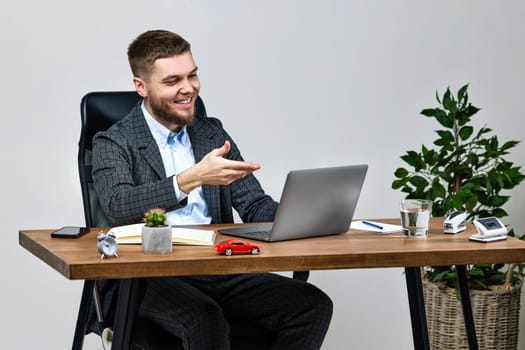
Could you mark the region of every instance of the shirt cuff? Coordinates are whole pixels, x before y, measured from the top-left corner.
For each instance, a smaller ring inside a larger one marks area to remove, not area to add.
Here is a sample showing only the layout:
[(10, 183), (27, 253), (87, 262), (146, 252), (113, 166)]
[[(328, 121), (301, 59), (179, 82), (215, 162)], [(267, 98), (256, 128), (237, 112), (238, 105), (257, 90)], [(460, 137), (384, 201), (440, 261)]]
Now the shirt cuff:
[(181, 191), (179, 188), (177, 181), (177, 177), (175, 174), (173, 177), (173, 184), (177, 200), (180, 202), (185, 199), (189, 195), (186, 193)]

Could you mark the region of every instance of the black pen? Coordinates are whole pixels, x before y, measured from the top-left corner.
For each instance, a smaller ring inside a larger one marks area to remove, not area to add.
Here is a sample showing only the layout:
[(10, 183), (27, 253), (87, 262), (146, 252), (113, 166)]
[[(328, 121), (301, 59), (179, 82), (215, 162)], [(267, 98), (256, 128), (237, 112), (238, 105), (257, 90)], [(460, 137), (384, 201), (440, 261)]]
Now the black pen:
[(377, 224), (363, 220), (362, 219), (362, 223), (378, 229), (383, 230), (383, 226), (381, 226)]

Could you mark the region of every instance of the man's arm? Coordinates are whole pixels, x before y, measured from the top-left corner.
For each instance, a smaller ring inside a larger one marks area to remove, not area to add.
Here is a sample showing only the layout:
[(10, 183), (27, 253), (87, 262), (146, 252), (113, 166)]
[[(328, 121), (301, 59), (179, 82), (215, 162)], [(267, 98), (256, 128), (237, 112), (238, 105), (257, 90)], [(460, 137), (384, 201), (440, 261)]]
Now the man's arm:
[[(229, 211), (233, 208), (238, 212), (243, 222), (264, 222), (273, 221), (278, 204), (269, 196), (265, 194), (253, 172), (261, 168), (259, 164), (244, 161), (233, 141), (229, 141), (229, 136), (225, 133), (226, 140), (222, 146), (213, 150), (204, 156), (202, 160), (192, 167), (181, 173), (177, 177), (179, 188), (189, 190), (201, 185), (221, 185), (223, 196), (220, 204), (229, 208), (222, 208)], [(217, 222), (223, 222), (224, 218), (216, 218)]]
[[(238, 213), (243, 222), (269, 222), (273, 221), (278, 205), (270, 196), (265, 193), (261, 185), (251, 170), (243, 176), (232, 182), (228, 186), (223, 186), (224, 192), (223, 202), (228, 198), (230, 204)], [(245, 162), (238, 148), (226, 131), (223, 129), (225, 139), (228, 140), (231, 146), (229, 152), (224, 156), (231, 160), (253, 164), (255, 163)], [(261, 167), (257, 164), (255, 164), (258, 170)]]
[(225, 141), (223, 146), (213, 150), (209, 153), (199, 162), (193, 166), (177, 175), (177, 182), (181, 191), (188, 193), (199, 186), (206, 185), (228, 185), (254, 171), (260, 169), (260, 165), (252, 162), (247, 162), (236, 160), (230, 160), (223, 157), (230, 152), (231, 146), (230, 141)]
[(120, 225), (140, 222), (145, 211), (153, 207), (160, 207), (170, 210), (182, 207), (185, 202), (179, 203), (175, 195), (172, 177), (167, 178), (159, 176), (145, 161), (141, 156), (139, 151), (126, 143), (126, 139), (119, 132), (97, 134), (93, 141), (93, 176), (95, 188), (103, 209), (114, 225)]

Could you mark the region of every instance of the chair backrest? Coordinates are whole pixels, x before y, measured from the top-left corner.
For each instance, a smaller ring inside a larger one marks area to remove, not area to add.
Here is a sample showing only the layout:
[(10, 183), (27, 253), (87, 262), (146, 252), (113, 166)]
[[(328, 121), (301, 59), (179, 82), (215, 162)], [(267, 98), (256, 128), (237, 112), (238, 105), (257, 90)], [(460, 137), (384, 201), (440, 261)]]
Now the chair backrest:
[[(110, 221), (105, 214), (101, 206), (93, 187), (92, 168), (92, 139), (97, 132), (106, 130), (116, 122), (128, 114), (131, 110), (142, 98), (134, 91), (113, 91), (111, 92), (91, 92), (85, 95), (81, 101), (81, 133), (79, 142), (78, 163), (81, 188), (86, 226), (91, 227), (104, 227), (112, 225)], [(196, 103), (196, 113), (203, 116), (207, 116), (203, 100), (198, 96)]]

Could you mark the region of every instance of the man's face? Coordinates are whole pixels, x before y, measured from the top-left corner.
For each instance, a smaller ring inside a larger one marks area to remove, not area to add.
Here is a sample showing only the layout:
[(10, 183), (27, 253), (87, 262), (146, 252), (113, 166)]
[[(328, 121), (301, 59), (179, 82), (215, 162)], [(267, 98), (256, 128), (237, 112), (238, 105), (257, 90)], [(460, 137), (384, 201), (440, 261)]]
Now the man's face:
[(133, 78), (138, 93), (144, 98), (146, 108), (151, 115), (162, 124), (171, 130), (179, 130), (182, 126), (191, 124), (195, 113), (195, 101), (200, 89), (200, 84), (197, 73), (197, 69), (190, 51), (182, 54), (166, 58), (157, 59), (154, 63), (152, 71), (148, 79)]

